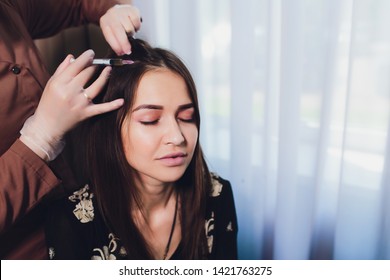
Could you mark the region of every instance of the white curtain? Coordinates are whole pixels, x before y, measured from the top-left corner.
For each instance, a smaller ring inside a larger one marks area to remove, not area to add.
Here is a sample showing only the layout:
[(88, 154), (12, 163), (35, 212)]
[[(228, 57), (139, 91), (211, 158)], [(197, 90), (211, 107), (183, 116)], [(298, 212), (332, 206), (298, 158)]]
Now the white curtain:
[(188, 0), (139, 0), (134, 3), (140, 8), (144, 23), (141, 31), (137, 36), (149, 40), (152, 44), (171, 49), (181, 56), (194, 75), (200, 96), (202, 117), (201, 142), (211, 169), (232, 182), (239, 223), (239, 258), (244, 259), (390, 259), (390, 60), (390, 1), (384, 0)]

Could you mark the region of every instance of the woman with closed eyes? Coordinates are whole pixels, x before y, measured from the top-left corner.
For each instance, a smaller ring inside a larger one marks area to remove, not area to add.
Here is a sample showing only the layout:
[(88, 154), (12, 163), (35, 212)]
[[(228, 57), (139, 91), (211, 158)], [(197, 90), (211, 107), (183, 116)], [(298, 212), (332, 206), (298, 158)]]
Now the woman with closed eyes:
[(66, 199), (54, 203), (47, 221), (46, 232), (49, 257), (53, 259), (237, 259), (237, 222), (232, 190), (229, 182), (209, 171), (199, 143), (200, 117), (195, 85), (187, 68), (176, 55), (166, 50), (152, 47), (142, 40), (130, 39), (133, 53), (119, 58), (133, 60), (132, 64), (113, 68), (101, 100), (92, 100), (97, 103), (123, 98), (125, 104), (118, 110), (98, 116), (84, 123), (77, 144), (80, 148), (78, 162), (87, 182), (80, 190), (68, 195)]

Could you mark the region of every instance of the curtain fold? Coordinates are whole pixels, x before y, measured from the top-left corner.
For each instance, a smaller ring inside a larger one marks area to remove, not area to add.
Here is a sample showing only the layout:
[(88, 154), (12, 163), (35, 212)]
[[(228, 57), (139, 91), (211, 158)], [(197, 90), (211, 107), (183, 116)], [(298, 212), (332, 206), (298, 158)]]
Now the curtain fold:
[[(247, 10), (241, 8), (242, 2), (232, 0), (230, 3), (230, 26), (231, 34), (230, 45), (228, 49), (230, 53), (229, 64), (224, 64), (231, 69), (228, 74), (230, 78), (226, 94), (229, 94), (230, 103), (229, 106), (227, 133), (226, 138), (229, 138), (229, 171), (231, 183), (235, 186), (236, 190), (247, 190), (242, 193), (243, 199), (236, 201), (239, 216), (246, 217), (255, 217), (258, 222), (253, 223), (252, 219), (245, 219), (239, 229), (242, 233), (240, 236), (240, 242), (245, 251), (252, 254), (256, 254), (261, 245), (262, 221), (264, 218), (263, 206), (260, 210), (258, 204), (247, 204), (253, 195), (261, 199), (261, 187), (260, 183), (253, 175), (253, 165), (254, 161), (250, 152), (252, 146), (256, 139), (252, 132), (255, 130), (255, 126), (253, 106), (256, 87), (255, 81), (256, 77), (255, 64), (255, 36), (254, 38), (256, 19), (256, 1), (247, 1)], [(245, 25), (247, 28), (240, 28)], [(231, 164), (233, 162), (241, 164)], [(209, 134), (213, 134), (212, 130)]]

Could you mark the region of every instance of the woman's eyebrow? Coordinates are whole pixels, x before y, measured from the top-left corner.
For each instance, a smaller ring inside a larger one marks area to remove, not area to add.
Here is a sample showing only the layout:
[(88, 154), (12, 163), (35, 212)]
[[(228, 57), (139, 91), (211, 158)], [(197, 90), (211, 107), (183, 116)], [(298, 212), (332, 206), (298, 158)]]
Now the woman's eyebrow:
[(187, 103), (189, 104), (184, 104), (179, 106), (177, 111), (182, 111), (187, 109), (194, 108), (194, 104), (192, 103)]
[(163, 108), (162, 106), (158, 105), (146, 104), (142, 104), (144, 105), (141, 105), (132, 110), (132, 112), (134, 112), (142, 109), (157, 110), (162, 110)]
[[(134, 109), (131, 111), (133, 112), (144, 109), (151, 110), (163, 110), (163, 106), (159, 105), (147, 104), (143, 104), (138, 106)], [(179, 106), (177, 110), (178, 111), (182, 111), (187, 109), (194, 108), (194, 104), (192, 103), (187, 103), (189, 104), (184, 104)]]

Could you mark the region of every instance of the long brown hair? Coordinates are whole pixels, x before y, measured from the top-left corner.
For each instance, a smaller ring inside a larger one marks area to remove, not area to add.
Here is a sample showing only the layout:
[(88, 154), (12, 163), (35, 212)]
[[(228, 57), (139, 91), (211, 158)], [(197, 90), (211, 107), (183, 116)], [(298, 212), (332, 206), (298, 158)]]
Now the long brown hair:
[[(200, 119), (198, 99), (195, 84), (188, 69), (176, 55), (169, 51), (159, 48), (153, 48), (143, 40), (131, 38), (132, 54), (121, 58), (134, 60), (134, 64), (113, 68), (108, 82), (104, 90), (94, 102), (105, 102), (124, 97), (124, 105), (118, 110), (95, 117), (86, 122), (84, 128), (86, 165), (84, 167), (92, 188), (95, 193), (100, 210), (109, 228), (121, 241), (125, 247), (130, 259), (149, 259), (153, 258), (151, 251), (141, 232), (136, 226), (131, 214), (131, 209), (141, 208), (140, 198), (135, 183), (135, 172), (126, 160), (121, 137), (121, 128), (124, 120), (133, 104), (138, 84), (145, 73), (154, 69), (163, 68), (169, 69), (182, 77), (186, 83), (189, 94), (195, 109), (194, 115), (196, 126), (200, 131)], [(207, 196), (211, 185), (209, 172), (200, 146), (199, 139), (191, 162), (184, 174), (175, 185), (181, 202), (181, 209), (180, 216), (182, 228), (181, 255), (183, 259), (201, 259), (206, 257), (205, 216)], [(109, 57), (115, 57), (113, 51)]]

